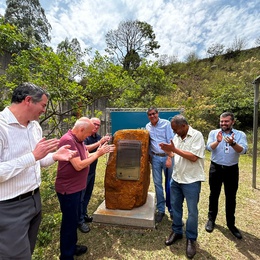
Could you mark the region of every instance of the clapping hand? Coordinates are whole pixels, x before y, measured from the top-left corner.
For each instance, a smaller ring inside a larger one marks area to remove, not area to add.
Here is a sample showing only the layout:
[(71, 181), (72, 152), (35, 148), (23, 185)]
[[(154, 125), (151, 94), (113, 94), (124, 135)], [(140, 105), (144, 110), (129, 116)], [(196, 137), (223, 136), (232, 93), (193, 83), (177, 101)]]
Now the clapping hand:
[(161, 143), (159, 144), (160, 148), (168, 154), (172, 152), (174, 152), (175, 148), (174, 143), (173, 145), (172, 139), (170, 144), (165, 143)]
[(114, 144), (110, 145), (106, 142), (104, 144), (100, 145), (98, 149), (97, 148), (97, 152), (101, 155), (100, 156), (107, 153), (113, 152), (115, 150), (115, 146)]
[(65, 145), (61, 147), (53, 154), (53, 159), (56, 161), (68, 161), (74, 157), (76, 156), (77, 152), (77, 151), (72, 150), (68, 149), (70, 148), (70, 145)]
[(231, 136), (227, 136), (223, 137), (224, 141), (229, 144), (232, 144), (234, 140), (234, 134), (233, 132)]
[(116, 147), (114, 146), (116, 145), (112, 144), (107, 146), (109, 146), (109, 153), (114, 152)]
[(56, 160), (67, 161), (74, 157), (75, 156), (77, 152), (75, 151), (70, 150), (70, 145), (67, 145), (63, 146), (57, 150), (59, 142), (59, 139), (53, 138), (54, 139), (50, 139), (42, 138), (37, 144), (35, 148), (32, 153), (33, 153), (34, 156), (36, 161), (41, 159), (51, 152), (57, 151), (53, 154), (53, 158), (56, 162)]
[(112, 140), (112, 136), (108, 134), (107, 134), (101, 138), (100, 143), (101, 145), (107, 142), (108, 143)]
[(36, 145), (36, 146), (32, 153), (33, 153), (34, 156), (36, 161), (41, 159), (45, 157), (48, 153), (53, 152), (57, 149), (59, 141), (59, 140), (55, 138), (51, 139), (42, 138)]

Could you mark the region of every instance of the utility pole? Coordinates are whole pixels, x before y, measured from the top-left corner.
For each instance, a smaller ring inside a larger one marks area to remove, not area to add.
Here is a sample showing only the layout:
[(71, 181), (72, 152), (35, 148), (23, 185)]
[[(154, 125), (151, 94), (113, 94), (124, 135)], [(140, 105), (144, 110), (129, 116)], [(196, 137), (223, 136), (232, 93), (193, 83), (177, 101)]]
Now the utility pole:
[(258, 117), (259, 99), (259, 90), (260, 76), (258, 76), (252, 83), (254, 86), (254, 109), (253, 134), (253, 164), (252, 183), (252, 187), (255, 188), (256, 188), (256, 177), (257, 159), (257, 152), (258, 134)]

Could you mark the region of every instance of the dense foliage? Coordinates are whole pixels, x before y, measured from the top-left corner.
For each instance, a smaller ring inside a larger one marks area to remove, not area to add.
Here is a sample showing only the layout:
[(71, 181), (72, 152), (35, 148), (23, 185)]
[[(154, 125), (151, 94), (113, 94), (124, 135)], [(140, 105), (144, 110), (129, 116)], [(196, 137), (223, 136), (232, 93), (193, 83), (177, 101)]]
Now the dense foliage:
[(175, 63), (169, 66), (164, 67), (167, 77), (171, 78), (172, 82), (177, 85), (177, 89), (170, 95), (158, 97), (158, 101), (157, 106), (163, 102), (174, 107), (183, 107), (188, 118), (191, 124), (200, 129), (202, 132), (207, 133), (212, 128), (217, 126), (219, 115), (224, 111), (228, 110), (235, 113), (237, 120), (236, 126), (245, 129), (252, 128), (253, 123), (254, 90), (253, 81), (260, 73), (260, 48), (236, 52), (233, 58), (228, 58), (224, 55), (202, 60), (200, 60), (184, 64), (182, 63)]
[(20, 48), (21, 43), (25, 41), (24, 36), (19, 30), (17, 27), (8, 23), (5, 23), (5, 21), (3, 17), (0, 17), (0, 47), (1, 45), (0, 51), (0, 55), (1, 55), (5, 54), (3, 52), (5, 51), (9, 53), (13, 53), (17, 52)]
[(7, 6), (5, 14), (5, 21), (11, 25), (15, 25), (25, 36), (27, 40), (25, 44), (25, 41), (21, 46), (22, 49), (27, 49), (31, 47), (33, 42), (37, 44), (37, 45), (47, 43), (50, 41), (50, 34), (51, 26), (48, 21), (45, 15), (44, 9), (40, 6), (39, 0), (7, 0), (6, 2)]

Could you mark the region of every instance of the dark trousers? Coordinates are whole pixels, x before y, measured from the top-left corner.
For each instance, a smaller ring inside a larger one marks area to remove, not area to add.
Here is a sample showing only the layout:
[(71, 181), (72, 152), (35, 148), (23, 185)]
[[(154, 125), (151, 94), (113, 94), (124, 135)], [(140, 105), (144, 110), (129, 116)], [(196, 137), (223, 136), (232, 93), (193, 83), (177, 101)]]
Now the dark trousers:
[(88, 205), (91, 198), (94, 186), (95, 180), (95, 172), (89, 172), (86, 185), (86, 189), (82, 192), (81, 205), (81, 212), (79, 220), (79, 224), (83, 224), (85, 222), (84, 218), (87, 213), (88, 215)]
[(77, 235), (77, 230), (80, 211), (80, 206), (81, 192), (82, 191), (71, 194), (63, 194), (57, 193), (57, 194), (59, 201), (62, 214), (62, 219), (60, 231), (60, 259), (73, 260), (74, 258), (73, 256), (75, 252), (77, 240), (78, 240)]
[(219, 196), (221, 191), (222, 183), (224, 184), (225, 199), (226, 219), (227, 227), (231, 227), (235, 225), (235, 217), (236, 199), (236, 195), (238, 187), (239, 175), (239, 171), (238, 164), (231, 166), (225, 166), (219, 165), (213, 162), (212, 161), (210, 165), (209, 176), (210, 194), (209, 199), (209, 207), (208, 218), (214, 222), (215, 222), (218, 212), (218, 206)]

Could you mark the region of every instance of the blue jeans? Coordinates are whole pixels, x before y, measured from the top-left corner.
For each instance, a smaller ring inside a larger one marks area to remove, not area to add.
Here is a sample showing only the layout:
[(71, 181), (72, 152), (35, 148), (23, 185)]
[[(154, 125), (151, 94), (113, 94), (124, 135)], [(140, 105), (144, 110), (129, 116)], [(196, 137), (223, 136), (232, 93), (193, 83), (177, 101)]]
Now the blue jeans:
[[(169, 169), (165, 167), (165, 163), (168, 156), (162, 157), (154, 155), (152, 157), (152, 170), (153, 180), (155, 188), (156, 197), (157, 205), (157, 210), (160, 212), (165, 213), (165, 205), (167, 208), (171, 215), (170, 191), (170, 182), (173, 169), (173, 164), (174, 162), (172, 158), (172, 165)], [(163, 180), (162, 171), (164, 172), (165, 180), (165, 184), (163, 189), (162, 180)], [(166, 195), (164, 197), (164, 191)]]
[(188, 217), (186, 223), (186, 239), (196, 240), (198, 235), (198, 209), (197, 205), (198, 205), (201, 187), (201, 182), (199, 181), (193, 183), (187, 184), (182, 184), (178, 183), (171, 178), (171, 201), (173, 217), (172, 230), (177, 234), (183, 234), (183, 227), (182, 223), (183, 211), (183, 204), (185, 197), (188, 209)]
[(63, 194), (57, 193), (59, 201), (62, 214), (62, 218), (60, 232), (60, 259), (67, 260), (73, 260), (76, 247), (76, 244), (78, 239), (77, 234), (77, 230), (80, 211), (80, 200), (82, 191), (71, 194)]
[(88, 176), (87, 181), (86, 189), (83, 190), (81, 200), (81, 212), (79, 220), (79, 224), (83, 224), (85, 222), (84, 218), (87, 213), (87, 209), (90, 199), (92, 195), (93, 190), (95, 181), (95, 172), (89, 172)]

